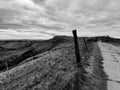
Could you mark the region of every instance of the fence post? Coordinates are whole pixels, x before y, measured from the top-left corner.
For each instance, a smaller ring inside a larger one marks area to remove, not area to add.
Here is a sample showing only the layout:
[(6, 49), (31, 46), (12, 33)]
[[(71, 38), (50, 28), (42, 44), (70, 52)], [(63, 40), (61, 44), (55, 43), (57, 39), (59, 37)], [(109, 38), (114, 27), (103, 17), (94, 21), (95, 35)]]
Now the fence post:
[(6, 59), (5, 63), (7, 72), (7, 77), (10, 83), (9, 83), (12, 89), (13, 89), (13, 85), (12, 85), (10, 76), (9, 71), (8, 63)]
[(5, 62), (6, 66), (6, 70), (8, 71), (8, 66), (7, 59)]
[(75, 51), (77, 63), (78, 67), (82, 67), (80, 54), (79, 49), (78, 40), (77, 35), (77, 31), (75, 30), (73, 30), (74, 41), (75, 47)]
[(83, 37), (83, 39), (87, 52), (89, 50), (87, 44), (85, 37)]

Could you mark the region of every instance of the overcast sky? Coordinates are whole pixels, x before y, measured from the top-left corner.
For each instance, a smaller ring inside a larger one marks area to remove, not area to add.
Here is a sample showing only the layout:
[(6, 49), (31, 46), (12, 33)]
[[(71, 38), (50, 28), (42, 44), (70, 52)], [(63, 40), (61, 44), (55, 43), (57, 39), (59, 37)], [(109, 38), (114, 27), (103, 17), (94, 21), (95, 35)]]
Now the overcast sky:
[(78, 35), (80, 36), (84, 36), (105, 35), (109, 35), (115, 37), (120, 37), (120, 0), (0, 0), (0, 39), (47, 39), (52, 37), (56, 35), (72, 35), (71, 31), (74, 29), (78, 29)]

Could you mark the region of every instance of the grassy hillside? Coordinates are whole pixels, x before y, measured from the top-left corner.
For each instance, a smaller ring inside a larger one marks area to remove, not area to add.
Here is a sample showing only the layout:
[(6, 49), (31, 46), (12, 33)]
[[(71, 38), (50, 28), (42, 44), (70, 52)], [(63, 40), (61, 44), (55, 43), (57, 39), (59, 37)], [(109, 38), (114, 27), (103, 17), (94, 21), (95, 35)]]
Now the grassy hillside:
[[(99, 48), (94, 46), (95, 45), (94, 38), (86, 38), (87, 44), (89, 51), (86, 50), (82, 37), (78, 39), (79, 43), (79, 51), (80, 51), (82, 67), (87, 71), (83, 72), (80, 67), (79, 69), (77, 66), (76, 59), (75, 55), (74, 42), (72, 37), (61, 36), (57, 36), (49, 40), (43, 41), (36, 40), (12, 41), (1, 41), (0, 44), (0, 71), (1, 69), (0, 78), (0, 90), (101, 90), (100, 86), (104, 87), (101, 89), (106, 90), (105, 87), (106, 86), (105, 81), (100, 81), (99, 84), (96, 84), (99, 80), (94, 77), (91, 76), (91, 66), (89, 71), (89, 69), (87, 69), (91, 61), (96, 59), (100, 57), (96, 57), (97, 55), (93, 53), (99, 52), (99, 50), (95, 48)], [(92, 74), (99, 77), (97, 78), (101, 78), (101, 75), (96, 75), (100, 73), (96, 71), (100, 70), (103, 74), (102, 76), (104, 77), (104, 72), (102, 72), (102, 68), (100, 67), (95, 66), (95, 67), (92, 66), (94, 73)], [(7, 61), (9, 70), (6, 70), (6, 62)], [(96, 62), (101, 65), (102, 65), (101, 62)], [(94, 78), (94, 82), (92, 82), (93, 80)]]
[(16, 41), (18, 40), (14, 41), (0, 41), (0, 70), (5, 70), (6, 68), (6, 60), (8, 64), (8, 67), (12, 67), (18, 64), (28, 58), (32, 57), (36, 55), (50, 50), (61, 43), (68, 42), (69, 42), (70, 39), (67, 40), (67, 38), (61, 37), (54, 37), (53, 39), (44, 41), (34, 40), (29, 40), (21, 41), (23, 40)]
[[(76, 63), (74, 47), (73, 38), (71, 37), (61, 36), (57, 36), (52, 39), (44, 41), (19, 41), (1, 41), (0, 44), (0, 49), (1, 47), (0, 54), (0, 71), (1, 69), (0, 78), (0, 83), (1, 81), (0, 88), (3, 90), (34, 90), (32, 89), (37, 90), (36, 88), (38, 88), (40, 90), (59, 90), (63, 89), (72, 79), (72, 83), (74, 84), (74, 78), (76, 71)], [(81, 55), (84, 55), (81, 53), (85, 52), (85, 49), (83, 44), (83, 40), (80, 38), (79, 38)], [(7, 61), (9, 69), (10, 70), (6, 71), (6, 61)]]

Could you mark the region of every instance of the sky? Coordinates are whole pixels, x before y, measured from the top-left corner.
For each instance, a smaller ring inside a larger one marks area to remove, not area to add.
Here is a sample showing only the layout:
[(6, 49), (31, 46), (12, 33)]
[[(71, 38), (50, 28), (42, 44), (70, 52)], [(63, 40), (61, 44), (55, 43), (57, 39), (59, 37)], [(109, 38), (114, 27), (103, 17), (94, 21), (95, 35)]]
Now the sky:
[(105, 35), (109, 35), (113, 37), (120, 38), (120, 0), (0, 0), (0, 39), (48, 39), (53, 37), (54, 36), (59, 35), (63, 35), (72, 36), (72, 30), (77, 29), (78, 33), (78, 36), (94, 36)]

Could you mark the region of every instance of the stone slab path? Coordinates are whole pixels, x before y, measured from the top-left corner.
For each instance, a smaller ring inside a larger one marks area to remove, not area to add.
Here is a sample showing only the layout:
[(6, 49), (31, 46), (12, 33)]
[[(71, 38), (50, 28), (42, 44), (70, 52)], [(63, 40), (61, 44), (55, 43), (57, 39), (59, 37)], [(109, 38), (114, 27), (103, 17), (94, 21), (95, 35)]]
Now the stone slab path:
[(103, 64), (104, 70), (108, 76), (107, 86), (108, 90), (120, 90), (120, 47), (118, 46), (117, 46), (110, 44), (102, 42), (98, 42), (98, 46), (99, 45), (104, 61), (103, 59)]

